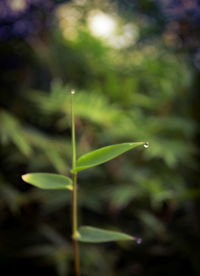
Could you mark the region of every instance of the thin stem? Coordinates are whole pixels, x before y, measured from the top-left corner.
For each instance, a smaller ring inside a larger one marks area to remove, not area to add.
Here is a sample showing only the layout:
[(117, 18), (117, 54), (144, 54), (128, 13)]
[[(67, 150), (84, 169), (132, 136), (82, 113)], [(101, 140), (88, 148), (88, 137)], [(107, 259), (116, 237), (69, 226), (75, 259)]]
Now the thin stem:
[(73, 173), (73, 194), (72, 209), (73, 227), (73, 235), (72, 235), (74, 251), (74, 263), (76, 276), (80, 276), (79, 256), (79, 250), (78, 243), (76, 239), (77, 231), (77, 173)]
[(73, 239), (74, 255), (74, 259), (75, 271), (76, 275), (75, 273), (76, 276), (80, 276), (80, 272), (79, 259), (79, 253), (78, 242), (74, 239)]
[[(78, 223), (77, 222), (77, 174), (76, 172), (72, 174), (73, 186), (72, 208), (72, 231), (73, 231), (72, 235), (74, 251), (74, 263), (76, 276), (80, 276), (79, 256), (79, 252), (78, 243), (76, 239)], [(75, 92), (73, 89), (71, 92), (71, 109), (72, 129), (72, 169), (75, 169), (76, 167), (76, 149), (75, 130), (75, 124), (74, 111), (74, 107), (73, 96)]]
[(76, 167), (76, 147), (75, 130), (75, 124), (74, 107), (74, 101), (73, 96), (75, 93), (75, 92), (73, 89), (71, 92), (71, 117), (72, 133), (72, 169), (75, 169)]
[(73, 221), (72, 225), (73, 224), (72, 228), (73, 232), (73, 239), (77, 234), (77, 173), (73, 173), (72, 177), (73, 183), (73, 190), (72, 207), (72, 217)]

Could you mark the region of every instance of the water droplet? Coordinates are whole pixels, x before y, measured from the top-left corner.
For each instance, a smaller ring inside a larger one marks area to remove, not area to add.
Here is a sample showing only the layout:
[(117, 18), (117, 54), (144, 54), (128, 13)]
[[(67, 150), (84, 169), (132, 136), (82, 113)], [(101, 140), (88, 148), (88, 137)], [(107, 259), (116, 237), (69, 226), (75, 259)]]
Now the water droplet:
[(144, 143), (144, 148), (149, 148), (149, 143), (147, 142)]
[(141, 244), (142, 243), (142, 239), (140, 238), (135, 238), (137, 244)]
[(75, 90), (71, 90), (71, 94), (75, 94)]

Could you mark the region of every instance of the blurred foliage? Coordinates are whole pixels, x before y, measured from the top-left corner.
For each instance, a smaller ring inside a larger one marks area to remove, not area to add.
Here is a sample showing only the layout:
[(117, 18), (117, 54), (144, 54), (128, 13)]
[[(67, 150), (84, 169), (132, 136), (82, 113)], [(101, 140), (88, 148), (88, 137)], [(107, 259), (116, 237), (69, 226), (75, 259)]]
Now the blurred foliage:
[[(13, 267), (23, 275), (34, 275), (39, 272), (62, 276), (72, 275), (72, 265), (73, 255), (70, 237), (71, 233), (70, 205), (71, 199), (68, 193), (37, 190), (23, 183), (20, 177), (23, 173), (38, 171), (69, 173), (71, 160), (70, 115), (70, 99), (69, 92), (72, 87), (77, 91), (75, 99), (77, 141), (79, 155), (96, 148), (111, 144), (132, 141), (149, 141), (150, 145), (148, 150), (139, 149), (99, 167), (80, 173), (79, 197), (80, 215), (80, 223), (111, 229), (121, 230), (143, 238), (143, 244), (137, 245), (124, 243), (99, 245), (81, 245), (81, 264), (84, 276), (97, 275), (150, 275), (200, 275), (198, 242), (200, 242), (198, 168), (198, 154), (196, 142), (197, 132), (196, 114), (192, 104), (196, 100), (193, 90), (193, 81), (195, 70), (184, 51), (177, 49), (176, 41), (166, 39), (166, 33), (161, 34), (161, 24), (155, 28), (155, 22), (151, 16), (159, 11), (148, 1), (138, 1), (138, 6), (152, 13), (149, 17), (141, 16), (139, 7), (133, 8), (134, 12), (122, 9), (115, 3), (92, 1), (87, 1), (74, 1), (56, 6), (53, 17), (53, 22), (50, 29), (41, 23), (38, 34), (30, 35), (24, 39), (15, 37), (4, 42), (1, 46), (1, 97), (2, 107), (0, 111), (1, 168), (0, 177), (0, 207), (2, 215), (0, 219), (1, 228), (0, 263), (8, 275)], [(112, 16), (117, 23), (117, 31), (113, 36), (101, 37), (93, 35), (89, 20), (94, 10)], [(130, 1), (123, 1), (124, 6), (130, 7)], [(125, 34), (128, 27), (130, 37)]]

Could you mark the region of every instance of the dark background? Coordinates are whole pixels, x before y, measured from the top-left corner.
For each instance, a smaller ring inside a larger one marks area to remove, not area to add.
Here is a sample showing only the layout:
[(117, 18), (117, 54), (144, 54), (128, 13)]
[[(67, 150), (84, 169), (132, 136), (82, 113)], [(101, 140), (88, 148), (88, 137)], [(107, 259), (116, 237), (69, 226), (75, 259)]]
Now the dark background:
[[(149, 141), (150, 145), (149, 149), (136, 149), (106, 164), (80, 173), (79, 180), (79, 190), (80, 224), (90, 225), (102, 228), (118, 230), (141, 237), (143, 241), (141, 245), (127, 242), (95, 245), (89, 244), (80, 244), (82, 275), (89, 276), (107, 275), (111, 276), (134, 275), (146, 276), (185, 275), (196, 276), (200, 275), (199, 249), (200, 239), (200, 212), (199, 165), (199, 125), (200, 51), (200, 2), (196, 0), (161, 0), (153, 1), (147, 0), (97, 1), (84, 0), (74, 1), (32, 0), (0, 0), (0, 81), (1, 85), (0, 132), (1, 159), (0, 184), (0, 266), (2, 275), (10, 275), (14, 272), (23, 275), (73, 275), (73, 249), (71, 243), (71, 194), (58, 191), (46, 191), (33, 188), (21, 180), (21, 174), (38, 171), (59, 173), (69, 175), (71, 166), (70, 109), (69, 92), (72, 87), (77, 91), (75, 99), (77, 145), (78, 155), (105, 145), (131, 141)], [(101, 36), (95, 33), (99, 25), (92, 28), (96, 15), (105, 33)], [(117, 26), (113, 32), (109, 25), (111, 21)]]

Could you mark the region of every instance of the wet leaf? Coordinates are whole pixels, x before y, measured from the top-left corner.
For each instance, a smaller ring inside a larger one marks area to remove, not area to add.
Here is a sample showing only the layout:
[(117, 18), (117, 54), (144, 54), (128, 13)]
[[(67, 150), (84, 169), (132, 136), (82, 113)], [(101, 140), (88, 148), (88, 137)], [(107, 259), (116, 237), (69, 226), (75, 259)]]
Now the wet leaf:
[(123, 240), (136, 240), (138, 244), (139, 243), (141, 242), (141, 239), (134, 237), (130, 236), (130, 235), (119, 232), (107, 230), (105, 230), (89, 226), (81, 226), (78, 231), (77, 235), (76, 236), (76, 240), (83, 242), (97, 243), (106, 242), (116, 241)]
[(77, 167), (72, 171), (75, 172), (76, 172), (84, 170), (104, 163), (111, 160), (120, 155), (138, 146), (143, 145), (146, 143), (144, 142), (138, 142), (134, 143), (123, 143), (109, 146), (103, 147), (101, 148), (88, 153), (80, 157), (77, 162)]

